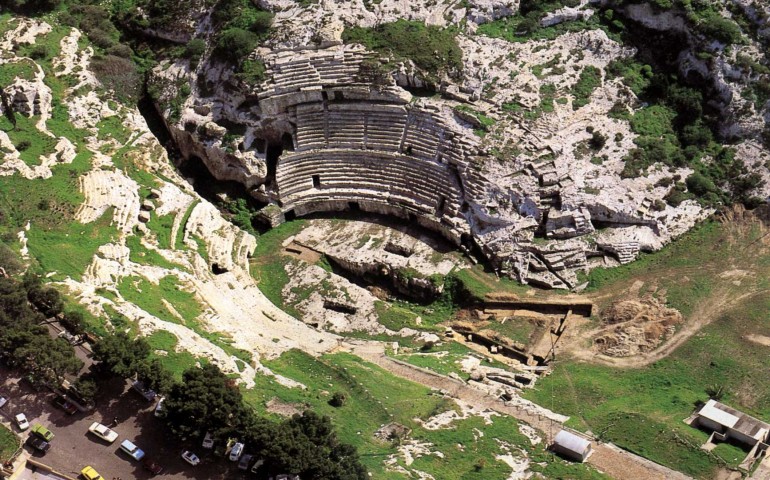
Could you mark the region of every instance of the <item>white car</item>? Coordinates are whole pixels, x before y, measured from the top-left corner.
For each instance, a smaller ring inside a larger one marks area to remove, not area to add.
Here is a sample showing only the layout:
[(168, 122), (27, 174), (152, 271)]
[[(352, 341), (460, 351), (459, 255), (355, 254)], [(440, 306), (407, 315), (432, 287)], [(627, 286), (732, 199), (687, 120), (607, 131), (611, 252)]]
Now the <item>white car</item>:
[(97, 422), (93, 422), (88, 430), (92, 433), (108, 443), (112, 443), (119, 437), (118, 433), (112, 430), (106, 426)]
[(155, 417), (159, 417), (163, 416), (163, 405), (165, 398), (166, 397), (161, 397), (156, 406), (154, 411), (154, 415)]
[(2, 407), (7, 403), (8, 399), (7, 397), (1, 396), (0, 397), (0, 407)]
[(202, 443), (202, 447), (206, 449), (210, 449), (213, 448), (214, 444), (214, 438), (211, 432), (207, 432)]
[(30, 425), (24, 413), (20, 413), (15, 416), (15, 420), (17, 424), (19, 429), (23, 431), (28, 429)]
[(200, 461), (199, 457), (192, 452), (190, 451), (184, 451), (182, 454), (182, 458), (187, 462), (193, 466), (197, 466), (200, 462)]
[(244, 444), (239, 442), (233, 446), (229, 456), (230, 461), (238, 461), (243, 453), (244, 448)]

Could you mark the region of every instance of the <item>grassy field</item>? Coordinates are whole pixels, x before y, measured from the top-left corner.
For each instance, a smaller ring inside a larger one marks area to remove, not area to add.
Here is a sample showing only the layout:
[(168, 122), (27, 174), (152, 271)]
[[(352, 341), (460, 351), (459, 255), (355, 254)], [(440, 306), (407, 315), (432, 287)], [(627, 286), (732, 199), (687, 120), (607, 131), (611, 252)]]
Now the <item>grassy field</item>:
[(151, 354), (151, 358), (159, 358), (163, 363), (164, 367), (171, 371), (177, 380), (181, 381), (183, 372), (198, 363), (202, 365), (208, 363), (208, 359), (196, 357), (185, 351), (176, 352), (176, 347), (178, 340), (174, 335), (168, 332), (159, 330), (146, 337), (147, 341), (153, 350)]
[(17, 435), (5, 427), (0, 424), (0, 461), (6, 461), (17, 450), (20, 445), (20, 441)]
[(616, 269), (594, 271), (590, 277), (590, 295), (602, 307), (618, 297), (633, 296), (631, 286), (635, 284), (639, 294), (654, 293), (685, 314), (686, 323), (701, 322), (705, 325), (669, 355), (647, 365), (624, 368), (596, 365), (579, 361), (567, 355), (557, 360), (553, 374), (541, 380), (527, 398), (571, 417), (570, 424), (653, 460), (698, 478), (713, 478), (717, 466), (735, 467), (744, 458), (732, 445), (720, 445), (710, 455), (698, 448), (708, 435), (681, 422), (692, 413), (698, 402), (706, 401), (711, 393), (722, 390), (724, 403), (766, 420), (770, 419), (770, 381), (763, 373), (770, 348), (750, 341), (750, 335), (770, 336), (768, 281), (770, 277), (770, 253), (764, 233), (765, 228), (757, 221), (733, 220), (722, 223), (709, 221), (659, 253), (643, 256), (638, 262)]
[(287, 238), (300, 232), (305, 225), (305, 221), (300, 220), (285, 223), (260, 235), (257, 241), (257, 246), (252, 257), (250, 267), (252, 275), (258, 284), (260, 289), (270, 301), (294, 316), (298, 316), (298, 312), (292, 308), (288, 308), (285, 304), (281, 293), (283, 288), (289, 281), (288, 275), (283, 267), (290, 258), (281, 254), (282, 242)]
[[(247, 401), (259, 411), (266, 412), (265, 404), (273, 398), (296, 405), (300, 408), (309, 407), (332, 418), (342, 440), (357, 446), (363, 461), (372, 473), (374, 479), (404, 479), (403, 475), (387, 471), (382, 462), (397, 451), (397, 444), (376, 440), (372, 434), (384, 424), (396, 422), (413, 429), (411, 437), (421, 442), (427, 442), (431, 452), (441, 452), (443, 459), (435, 454), (418, 457), (408, 468), (426, 472), (440, 479), (506, 479), (512, 470), (495, 456), (505, 454), (506, 445), (518, 457), (522, 450), (542, 464), (532, 466), (550, 478), (598, 479), (605, 478), (583, 465), (570, 465), (545, 453), (541, 446), (532, 447), (528, 439), (519, 433), (516, 421), (508, 417), (492, 416), (492, 423), (487, 425), (481, 417), (472, 417), (454, 422), (450, 429), (426, 430), (416, 419), (425, 419), (448, 410), (458, 410), (457, 405), (424, 387), (393, 376), (376, 366), (362, 361), (353, 355), (342, 353), (326, 355), (317, 359), (298, 351), (289, 351), (277, 359), (263, 363), (273, 371), (303, 383), (308, 389), (290, 389), (263, 375), (256, 376), (257, 386), (253, 389), (243, 391)], [(334, 407), (329, 404), (330, 397), (337, 392), (344, 393), (348, 401), (341, 407)], [(407, 467), (403, 460), (398, 460), (398, 466)]]
[[(426, 368), (445, 375), (455, 373), (462, 378), (467, 378), (468, 374), (461, 369), (460, 361), (470, 356), (481, 357), (478, 353), (468, 348), (462, 344), (452, 341), (447, 341), (434, 346), (426, 350), (414, 350), (408, 351), (403, 349), (396, 354), (392, 355), (393, 357), (419, 367)], [(483, 364), (486, 366), (507, 369), (507, 366), (495, 360), (484, 360)]]

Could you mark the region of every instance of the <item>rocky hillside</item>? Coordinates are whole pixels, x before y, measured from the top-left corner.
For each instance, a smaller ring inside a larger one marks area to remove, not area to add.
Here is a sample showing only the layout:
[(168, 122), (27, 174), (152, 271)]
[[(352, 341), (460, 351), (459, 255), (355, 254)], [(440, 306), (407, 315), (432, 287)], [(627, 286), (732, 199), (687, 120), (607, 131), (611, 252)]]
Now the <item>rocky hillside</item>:
[(215, 178), (242, 183), (261, 212), (257, 217), (272, 224), (314, 211), (360, 209), (415, 220), (463, 247), (481, 251), (498, 272), (538, 286), (579, 288), (581, 271), (633, 261), (640, 252), (656, 250), (723, 205), (738, 201), (754, 206), (767, 198), (770, 79), (767, 57), (767, 11), (749, 2), (587, 2), (443, 1), (426, 7), (418, 2), (229, 1), (187, 3), (179, 13), (156, 17), (140, 2), (122, 12), (126, 30), (139, 34), (158, 62), (151, 72), (149, 88), (184, 162), (202, 163)]
[[(106, 61), (116, 63), (111, 68), (122, 68), (121, 57), (102, 54), (78, 29), (28, 18), (0, 17), (0, 83), (4, 85), (0, 140), (3, 153), (0, 176), (3, 259), (9, 256), (7, 245), (20, 245), (21, 258), (82, 305), (92, 331), (128, 330), (145, 334), (160, 353), (177, 362), (199, 361), (217, 364), (223, 371), (239, 376), (246, 385), (253, 385), (255, 370), (268, 372), (259, 363), (260, 355), (273, 356), (292, 348), (321, 353), (332, 347), (333, 337), (318, 333), (308, 340), (309, 327), (283, 313), (264, 298), (249, 273), (248, 259), (255, 247), (255, 238), (226, 220), (215, 206), (199, 196), (174, 168), (136, 106), (123, 102), (104, 86), (110, 77), (94, 66)], [(170, 345), (153, 342), (169, 332), (175, 340)]]

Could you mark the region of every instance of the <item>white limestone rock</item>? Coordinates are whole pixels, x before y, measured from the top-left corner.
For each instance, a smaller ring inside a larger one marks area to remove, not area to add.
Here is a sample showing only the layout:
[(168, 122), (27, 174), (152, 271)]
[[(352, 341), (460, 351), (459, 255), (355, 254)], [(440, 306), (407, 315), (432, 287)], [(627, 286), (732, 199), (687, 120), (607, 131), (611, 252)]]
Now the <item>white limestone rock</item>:
[(467, 19), (479, 25), (505, 17), (514, 15), (519, 9), (519, 0), (471, 0), (468, 2), (469, 6), (467, 13)]

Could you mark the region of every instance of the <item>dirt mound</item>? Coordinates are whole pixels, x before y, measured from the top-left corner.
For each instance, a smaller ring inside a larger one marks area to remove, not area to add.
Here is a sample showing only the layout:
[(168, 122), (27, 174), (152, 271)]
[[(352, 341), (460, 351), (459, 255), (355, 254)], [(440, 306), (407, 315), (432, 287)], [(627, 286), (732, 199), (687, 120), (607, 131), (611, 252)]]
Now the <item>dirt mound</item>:
[(615, 302), (601, 312), (601, 320), (607, 327), (602, 329), (594, 341), (595, 348), (601, 353), (615, 357), (625, 357), (647, 352), (654, 349), (675, 332), (676, 326), (681, 323), (683, 319), (681, 314), (678, 310), (667, 307), (660, 301), (653, 297), (647, 297), (640, 300), (621, 300)]

